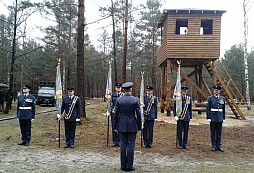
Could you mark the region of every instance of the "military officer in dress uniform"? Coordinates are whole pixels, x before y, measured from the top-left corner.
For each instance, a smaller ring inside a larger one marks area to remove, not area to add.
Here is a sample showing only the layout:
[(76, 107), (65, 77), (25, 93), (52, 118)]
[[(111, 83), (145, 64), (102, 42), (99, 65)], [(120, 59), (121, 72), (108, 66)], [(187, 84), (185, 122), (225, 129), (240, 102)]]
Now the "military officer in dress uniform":
[(66, 143), (64, 148), (74, 148), (75, 138), (76, 122), (79, 122), (80, 120), (80, 110), (81, 104), (80, 99), (79, 97), (74, 95), (74, 88), (72, 87), (68, 87), (67, 89), (68, 95), (63, 98), (61, 112), (64, 118), (65, 132)]
[(146, 89), (146, 94), (144, 97), (144, 105), (145, 103), (144, 112), (144, 121), (143, 136), (144, 144), (145, 148), (151, 148), (153, 141), (153, 135), (154, 123), (157, 118), (158, 103), (157, 99), (153, 94), (153, 87), (151, 86), (147, 86)]
[(121, 83), (116, 83), (115, 86), (115, 91), (112, 95), (111, 100), (111, 109), (112, 107), (111, 111), (112, 110), (110, 115), (111, 115), (112, 132), (112, 147), (116, 147), (120, 145), (119, 144), (120, 142), (118, 133), (113, 129), (115, 129), (113, 125), (114, 125), (113, 121), (115, 114), (113, 112), (115, 106), (116, 100), (118, 97), (122, 96), (123, 93), (122, 92), (121, 93), (122, 87)]
[(29, 146), (29, 145), (31, 138), (31, 122), (34, 118), (35, 120), (35, 106), (36, 108), (35, 98), (33, 95), (29, 94), (29, 92), (31, 88), (29, 85), (23, 85), (22, 88), (22, 94), (18, 97), (17, 108), (17, 117), (19, 121), (21, 132), (22, 138), (22, 142), (18, 143), (18, 145), (22, 145)]
[(134, 155), (135, 144), (137, 131), (141, 130), (141, 120), (140, 103), (139, 99), (134, 97), (131, 95), (132, 91), (132, 87), (133, 83), (131, 82), (127, 82), (122, 85), (122, 89), (123, 88), (125, 93), (122, 97), (118, 97), (116, 101), (115, 109), (114, 126), (115, 130), (117, 130), (119, 134), (120, 142), (120, 152), (121, 170), (126, 171), (132, 171), (136, 169), (133, 167)]
[(217, 85), (216, 84), (213, 88), (214, 95), (208, 97), (208, 101), (206, 109), (207, 119), (208, 122), (210, 122), (210, 128), (212, 147), (212, 151), (214, 151), (218, 150), (222, 152), (224, 151), (221, 144), (222, 128), (222, 123), (225, 122), (225, 99), (224, 97), (220, 95), (221, 86)]
[[(187, 95), (188, 89), (188, 87), (187, 86), (183, 86), (182, 88), (181, 86), (182, 104), (182, 111), (180, 116), (179, 118), (176, 114), (176, 100), (174, 103), (174, 107), (173, 111), (174, 115), (174, 118), (177, 122), (177, 130), (178, 148), (181, 149), (188, 149), (188, 137), (189, 123), (192, 119), (192, 101), (191, 97)], [(183, 132), (183, 136), (182, 134)]]

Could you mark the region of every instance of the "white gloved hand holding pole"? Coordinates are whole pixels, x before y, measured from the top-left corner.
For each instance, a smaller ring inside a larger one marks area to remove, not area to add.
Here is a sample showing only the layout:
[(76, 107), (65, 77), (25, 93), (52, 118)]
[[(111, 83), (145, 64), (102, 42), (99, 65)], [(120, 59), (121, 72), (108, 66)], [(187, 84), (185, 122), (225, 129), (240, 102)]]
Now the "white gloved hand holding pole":
[(179, 119), (177, 116), (174, 116), (175, 121), (177, 122)]

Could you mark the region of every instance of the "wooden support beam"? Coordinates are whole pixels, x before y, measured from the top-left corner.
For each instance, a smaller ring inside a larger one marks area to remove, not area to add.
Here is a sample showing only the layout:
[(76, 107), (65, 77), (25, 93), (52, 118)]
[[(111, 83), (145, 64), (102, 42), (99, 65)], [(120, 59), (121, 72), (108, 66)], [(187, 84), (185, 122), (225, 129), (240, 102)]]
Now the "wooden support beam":
[(198, 87), (195, 83), (196, 82), (194, 82), (189, 78), (182, 72), (181, 71), (181, 76), (186, 79), (187, 82), (195, 89), (205, 98), (209, 98), (208, 97), (205, 92)]
[(167, 112), (167, 116), (170, 116), (171, 112), (170, 101), (172, 95), (171, 90), (171, 74), (172, 68), (171, 64), (172, 66), (171, 60), (167, 60), (167, 73), (166, 88), (166, 101), (167, 103), (166, 108)]
[(165, 67), (163, 64), (161, 67), (161, 79), (160, 77), (161, 82), (160, 91), (161, 89), (161, 94), (160, 105), (161, 113), (164, 113), (165, 105), (164, 106), (165, 98), (165, 85), (166, 87), (165, 82)]

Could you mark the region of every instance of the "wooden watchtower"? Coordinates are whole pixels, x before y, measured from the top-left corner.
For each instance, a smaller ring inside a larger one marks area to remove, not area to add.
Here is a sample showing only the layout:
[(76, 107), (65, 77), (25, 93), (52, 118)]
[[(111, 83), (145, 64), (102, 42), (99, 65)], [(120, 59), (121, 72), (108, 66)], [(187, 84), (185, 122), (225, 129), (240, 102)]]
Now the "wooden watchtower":
[[(183, 9), (171, 9), (169, 10), (164, 10), (157, 27), (161, 28), (161, 46), (158, 53), (157, 65), (161, 70), (161, 103), (160, 108), (163, 113), (166, 108), (168, 116), (172, 108), (172, 99), (175, 83), (172, 79), (172, 71), (177, 71), (177, 60), (181, 60), (181, 75), (182, 81), (188, 84), (197, 94), (197, 101), (201, 102), (207, 99), (208, 96), (212, 94), (210, 89), (216, 84), (220, 84), (222, 87), (221, 94), (225, 97), (228, 104), (236, 117), (239, 118), (246, 119), (240, 109), (240, 104), (245, 101), (243, 97), (226, 70), (219, 60), (220, 52), (221, 20), (222, 14), (226, 11), (218, 10)], [(206, 82), (203, 77), (203, 69), (207, 69), (211, 82)], [(185, 68), (188, 68), (189, 74), (185, 74)]]

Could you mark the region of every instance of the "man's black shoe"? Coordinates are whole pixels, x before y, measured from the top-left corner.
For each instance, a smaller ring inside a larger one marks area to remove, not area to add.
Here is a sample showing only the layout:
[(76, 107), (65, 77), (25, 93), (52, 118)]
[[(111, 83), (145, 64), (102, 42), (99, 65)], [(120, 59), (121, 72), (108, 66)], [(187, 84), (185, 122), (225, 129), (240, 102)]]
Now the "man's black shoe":
[(134, 171), (135, 170), (134, 166), (133, 168), (126, 168), (125, 172), (126, 171), (127, 172)]
[(218, 150), (222, 152), (224, 152), (224, 149), (220, 147), (218, 147)]
[(188, 149), (188, 146), (184, 146), (183, 149)]
[(113, 144), (112, 147), (117, 147), (118, 145), (117, 144)]
[(24, 142), (20, 142), (20, 143), (17, 144), (19, 145), (25, 145), (25, 143)]
[(69, 148), (69, 145), (65, 145), (64, 148)]
[(178, 149), (184, 149), (180, 146), (178, 146)]
[(123, 171), (126, 171), (126, 168), (119, 168)]
[(29, 143), (26, 143), (23, 145), (28, 146), (29, 146)]
[(74, 148), (74, 145), (70, 145), (70, 148)]
[(216, 148), (212, 148), (212, 151), (216, 151)]

